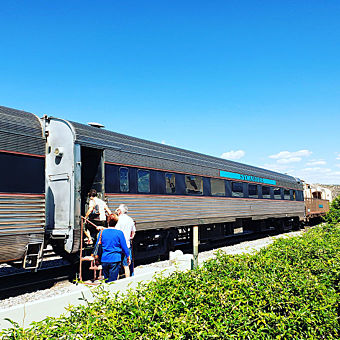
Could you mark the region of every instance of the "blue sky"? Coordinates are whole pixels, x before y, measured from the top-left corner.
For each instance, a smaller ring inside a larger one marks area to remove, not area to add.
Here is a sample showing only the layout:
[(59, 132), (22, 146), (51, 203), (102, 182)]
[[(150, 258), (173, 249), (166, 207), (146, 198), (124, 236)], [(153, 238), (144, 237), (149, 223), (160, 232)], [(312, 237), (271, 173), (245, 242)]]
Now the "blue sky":
[(151, 1), (26, 1), (2, 0), (0, 4), (0, 80), (0, 105), (26, 110), (40, 115), (47, 114), (84, 123), (97, 121), (114, 131), (219, 157), (223, 157), (297, 176), (307, 181), (340, 184), (340, 148), (339, 137), (340, 113), (340, 6), (339, 0), (259, 1)]

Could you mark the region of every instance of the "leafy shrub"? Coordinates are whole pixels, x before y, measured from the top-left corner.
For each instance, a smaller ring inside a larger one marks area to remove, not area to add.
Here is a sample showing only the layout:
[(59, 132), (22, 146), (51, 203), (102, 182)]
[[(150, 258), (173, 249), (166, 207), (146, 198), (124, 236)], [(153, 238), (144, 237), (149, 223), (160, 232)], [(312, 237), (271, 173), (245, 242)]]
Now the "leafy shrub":
[(200, 268), (185, 273), (177, 272), (166, 278), (160, 277), (146, 285), (140, 285), (137, 290), (130, 291), (126, 297), (112, 296), (101, 287), (97, 292), (98, 298), (86, 306), (72, 308), (70, 317), (48, 318), (41, 322), (33, 323), (30, 329), (24, 330), (18, 327), (5, 331), (0, 335), (4, 339), (191, 339), (335, 339), (339, 337), (340, 228), (327, 226), (313, 228), (300, 237), (277, 240), (273, 245), (252, 255), (229, 256), (219, 252), (216, 258), (208, 261)]
[(339, 196), (335, 198), (331, 203), (329, 212), (327, 213), (324, 219), (325, 219), (325, 221), (331, 224), (336, 224), (340, 223), (340, 196)]

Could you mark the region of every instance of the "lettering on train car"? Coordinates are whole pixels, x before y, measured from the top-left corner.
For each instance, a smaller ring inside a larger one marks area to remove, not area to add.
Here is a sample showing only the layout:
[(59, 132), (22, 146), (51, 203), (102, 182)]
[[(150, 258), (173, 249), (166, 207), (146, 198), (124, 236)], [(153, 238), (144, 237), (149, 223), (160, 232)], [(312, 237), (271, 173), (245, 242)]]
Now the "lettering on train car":
[(276, 185), (276, 181), (274, 180), (263, 178), (255, 176), (248, 175), (230, 172), (224, 171), (225, 170), (220, 170), (220, 177), (242, 180), (247, 181), (261, 183), (267, 184)]

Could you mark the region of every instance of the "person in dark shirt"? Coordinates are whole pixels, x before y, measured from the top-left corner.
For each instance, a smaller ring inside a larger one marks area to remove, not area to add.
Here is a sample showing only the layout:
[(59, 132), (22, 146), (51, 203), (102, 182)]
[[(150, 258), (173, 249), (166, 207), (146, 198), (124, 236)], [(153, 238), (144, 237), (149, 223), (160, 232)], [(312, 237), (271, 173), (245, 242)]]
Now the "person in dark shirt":
[(107, 282), (111, 282), (117, 280), (121, 264), (121, 255), (123, 250), (127, 258), (129, 265), (131, 261), (123, 232), (116, 229), (111, 225), (115, 223), (110, 223), (109, 227), (103, 230), (98, 234), (97, 244), (100, 238), (100, 234), (102, 233), (101, 241), (102, 245), (102, 250), (101, 263), (102, 265), (104, 278), (107, 279)]

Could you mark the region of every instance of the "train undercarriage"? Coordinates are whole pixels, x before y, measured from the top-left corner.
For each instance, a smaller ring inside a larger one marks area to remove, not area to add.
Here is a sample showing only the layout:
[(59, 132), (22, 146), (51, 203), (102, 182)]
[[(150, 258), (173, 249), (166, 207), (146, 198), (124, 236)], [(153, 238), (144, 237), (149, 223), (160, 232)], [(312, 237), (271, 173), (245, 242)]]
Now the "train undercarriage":
[[(237, 219), (233, 222), (209, 224), (199, 225), (199, 251), (208, 250), (236, 243), (245, 240), (253, 239), (297, 229), (301, 228), (303, 224), (297, 216), (292, 218), (273, 218), (258, 220), (252, 220), (251, 218), (241, 219)], [(192, 252), (193, 236), (193, 226), (184, 226), (176, 228), (167, 228), (137, 231), (133, 244), (134, 259), (136, 264), (169, 259), (169, 251), (181, 250), (186, 253)], [(79, 253), (75, 253), (71, 254), (65, 251), (64, 246), (65, 240), (61, 239), (51, 239), (49, 235), (44, 241), (45, 245), (51, 244), (55, 253), (62, 257), (70, 262), (74, 263), (79, 260)], [(8, 263), (18, 267), (22, 267), (22, 263), (16, 262)], [(37, 266), (32, 266), (27, 269), (37, 269)]]
[[(234, 222), (199, 225), (199, 248), (201, 251), (224, 246), (246, 239), (260, 237), (265, 235), (285, 232), (299, 229), (302, 225), (298, 218), (294, 218), (276, 219), (273, 218), (264, 220), (238, 219)], [(179, 249), (185, 252), (191, 252), (193, 241), (193, 226), (184, 226), (186, 227), (140, 231), (137, 232), (133, 244), (134, 252), (136, 261), (144, 260), (147, 258), (159, 259), (164, 260), (168, 258), (169, 252)]]

